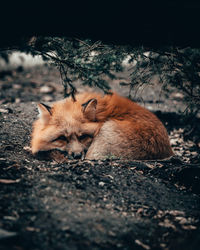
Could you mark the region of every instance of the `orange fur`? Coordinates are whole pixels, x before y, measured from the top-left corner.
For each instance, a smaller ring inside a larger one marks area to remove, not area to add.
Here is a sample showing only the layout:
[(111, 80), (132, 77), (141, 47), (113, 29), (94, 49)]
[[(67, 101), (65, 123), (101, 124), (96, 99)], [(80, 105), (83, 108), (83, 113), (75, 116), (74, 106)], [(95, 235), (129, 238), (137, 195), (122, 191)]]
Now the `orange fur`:
[(166, 129), (157, 117), (149, 111), (128, 99), (115, 94), (102, 96), (96, 93), (84, 93), (76, 96), (76, 103), (70, 98), (54, 103), (50, 111), (40, 104), (39, 109), (41, 113), (41, 117), (33, 123), (33, 129), (31, 145), (33, 153), (54, 149), (56, 148), (68, 152), (69, 155), (77, 156), (78, 159), (85, 154), (85, 158), (90, 159), (101, 159), (112, 156), (128, 159), (162, 159), (173, 155)]

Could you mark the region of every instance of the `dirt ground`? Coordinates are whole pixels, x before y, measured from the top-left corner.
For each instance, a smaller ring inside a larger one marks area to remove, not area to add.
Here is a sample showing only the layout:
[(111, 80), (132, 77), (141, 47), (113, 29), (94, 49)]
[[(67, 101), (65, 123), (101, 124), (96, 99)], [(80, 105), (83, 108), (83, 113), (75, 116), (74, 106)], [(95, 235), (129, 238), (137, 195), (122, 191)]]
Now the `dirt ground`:
[[(51, 102), (62, 98), (63, 90), (58, 70), (45, 65), (24, 70), (21, 66), (15, 70), (0, 72), (0, 250), (53, 249), (60, 250), (71, 249), (155, 249), (198, 250), (200, 245), (200, 163), (199, 118), (195, 118), (186, 120), (179, 112), (185, 108), (180, 93), (172, 92), (167, 95), (160, 95), (160, 85), (155, 85), (140, 91), (141, 96), (137, 96), (136, 100), (157, 114), (168, 129), (172, 146), (176, 156), (166, 161), (123, 161), (117, 160), (95, 161), (86, 161), (70, 160), (65, 163), (58, 163), (47, 158), (33, 157), (27, 149), (30, 142), (31, 125), (37, 116), (36, 102)], [(120, 79), (127, 79), (126, 72), (110, 83), (113, 89), (124, 96), (128, 95), (128, 90), (119, 86)], [(84, 91), (82, 87), (77, 83), (80, 91)]]

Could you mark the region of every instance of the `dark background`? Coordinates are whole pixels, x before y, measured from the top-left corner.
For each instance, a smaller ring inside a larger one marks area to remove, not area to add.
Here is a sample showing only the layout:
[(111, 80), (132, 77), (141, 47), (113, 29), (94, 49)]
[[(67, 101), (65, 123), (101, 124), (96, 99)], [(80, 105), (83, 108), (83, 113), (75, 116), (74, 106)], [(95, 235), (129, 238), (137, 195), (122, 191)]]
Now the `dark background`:
[(199, 30), (199, 24), (200, 2), (196, 1), (146, 1), (107, 1), (107, 3), (103, 1), (65, 1), (65, 5), (55, 1), (37, 4), (35, 1), (28, 1), (22, 4), (16, 3), (11, 3), (1, 4), (0, 19), (1, 26), (0, 37), (0, 46), (3, 47), (12, 44), (18, 44), (22, 37), (37, 35), (45, 35), (90, 38), (96, 40), (101, 40), (106, 43), (125, 44), (129, 44), (134, 46), (141, 45), (152, 47), (172, 45), (183, 46), (199, 47), (200, 43)]

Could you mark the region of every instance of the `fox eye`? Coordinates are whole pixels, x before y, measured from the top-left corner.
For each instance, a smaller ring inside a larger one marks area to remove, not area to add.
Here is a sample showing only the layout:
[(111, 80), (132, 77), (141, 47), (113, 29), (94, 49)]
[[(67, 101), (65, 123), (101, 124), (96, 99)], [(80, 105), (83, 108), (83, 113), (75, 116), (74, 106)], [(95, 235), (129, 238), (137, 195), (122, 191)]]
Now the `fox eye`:
[(84, 134), (78, 137), (79, 140), (89, 139), (87, 138), (92, 138), (93, 136), (89, 134)]
[(51, 141), (53, 142), (58, 140), (67, 141), (68, 141), (66, 137), (67, 136), (62, 135), (58, 137), (55, 139)]

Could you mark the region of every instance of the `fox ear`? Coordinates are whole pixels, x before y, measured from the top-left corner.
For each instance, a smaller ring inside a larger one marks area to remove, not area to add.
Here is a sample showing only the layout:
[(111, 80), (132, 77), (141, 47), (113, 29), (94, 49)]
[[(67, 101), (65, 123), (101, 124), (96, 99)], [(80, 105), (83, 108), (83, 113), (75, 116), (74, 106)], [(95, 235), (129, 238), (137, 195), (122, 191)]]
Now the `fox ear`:
[(95, 99), (90, 99), (90, 100), (83, 104), (82, 103), (83, 111), (83, 112), (86, 118), (92, 121), (95, 121), (96, 117), (96, 112), (97, 100)]
[(52, 108), (42, 103), (40, 103), (36, 106), (38, 107), (39, 116), (45, 124), (46, 123), (49, 121), (51, 115), (52, 115), (51, 109)]

